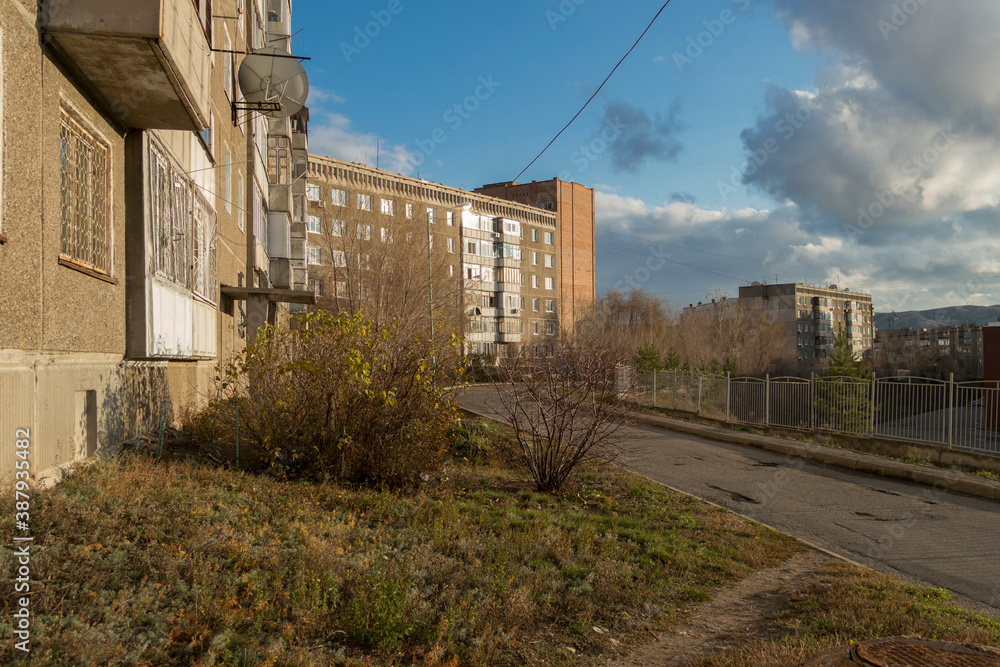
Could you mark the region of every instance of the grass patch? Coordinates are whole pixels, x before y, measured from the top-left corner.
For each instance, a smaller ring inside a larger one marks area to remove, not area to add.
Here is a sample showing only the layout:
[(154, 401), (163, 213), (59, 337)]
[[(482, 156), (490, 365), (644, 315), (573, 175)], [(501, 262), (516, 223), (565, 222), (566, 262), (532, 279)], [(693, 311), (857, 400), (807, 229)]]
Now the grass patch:
[(926, 639), (964, 644), (969, 643), (991, 646), (1000, 646), (1000, 624), (985, 616), (959, 607), (952, 602), (949, 592), (939, 589), (911, 585), (880, 573), (847, 564), (835, 564), (815, 583), (791, 592), (789, 605), (770, 619), (770, 626), (761, 632), (775, 638), (766, 641), (752, 638), (725, 652), (703, 658), (693, 663), (702, 667), (756, 667), (762, 665), (784, 666), (797, 664), (823, 650), (886, 636), (919, 636)]
[[(34, 494), (32, 512), (32, 649), (24, 665), (173, 665), (530, 665), (601, 664), (662, 628), (714, 588), (781, 561), (803, 548), (791, 539), (615, 468), (586, 469), (581, 481), (561, 495), (537, 494), (528, 479), (491, 454), (496, 434), (475, 429), (460, 438), (461, 456), (417, 492), (394, 492), (275, 480), (188, 461), (159, 462), (132, 455), (87, 466), (54, 490)], [(0, 547), (1, 585), (13, 590), (14, 559), (10, 547)], [(0, 532), (14, 534), (12, 502), (0, 502)], [(0, 620), (0, 640), (13, 641), (9, 617)]]

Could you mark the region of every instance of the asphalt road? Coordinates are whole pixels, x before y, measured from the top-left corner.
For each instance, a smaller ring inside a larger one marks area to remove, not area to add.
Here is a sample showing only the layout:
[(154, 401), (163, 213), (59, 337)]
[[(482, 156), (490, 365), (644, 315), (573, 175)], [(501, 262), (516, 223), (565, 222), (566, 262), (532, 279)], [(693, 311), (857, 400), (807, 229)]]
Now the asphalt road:
[[(629, 448), (637, 451), (621, 461), (631, 469), (654, 480), (725, 507), (846, 558), (895, 575), (912, 582), (948, 589), (959, 604), (1000, 618), (1000, 502), (970, 497), (908, 482), (891, 480), (738, 445), (708, 440), (653, 427), (636, 426), (629, 429)], [(461, 397), (462, 404), (472, 410), (502, 417), (500, 404), (491, 388), (473, 388)]]

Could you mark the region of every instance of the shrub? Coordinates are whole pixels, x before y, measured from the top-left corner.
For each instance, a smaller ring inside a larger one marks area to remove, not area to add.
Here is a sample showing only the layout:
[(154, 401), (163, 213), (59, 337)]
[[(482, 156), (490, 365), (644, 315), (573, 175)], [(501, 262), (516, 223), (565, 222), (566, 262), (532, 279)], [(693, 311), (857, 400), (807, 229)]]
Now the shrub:
[(240, 438), (261, 467), (293, 478), (324, 479), (398, 486), (411, 482), (422, 472), (438, 468), (447, 449), (446, 433), (458, 418), (450, 394), (443, 389), (450, 364), (430, 365), (430, 347), (415, 339), (401, 337), (394, 326), (377, 327), (361, 315), (333, 315), (321, 312), (304, 316), (296, 329), (266, 328), (221, 374), (218, 400), (211, 403), (196, 423), (213, 425), (216, 437), (235, 438), (238, 413)]

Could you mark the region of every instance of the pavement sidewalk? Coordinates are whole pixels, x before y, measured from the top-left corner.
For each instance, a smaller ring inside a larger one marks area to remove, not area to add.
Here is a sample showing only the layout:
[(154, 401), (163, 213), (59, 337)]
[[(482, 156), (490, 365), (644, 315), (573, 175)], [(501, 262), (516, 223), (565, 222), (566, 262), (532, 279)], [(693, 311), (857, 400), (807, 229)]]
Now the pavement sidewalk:
[(955, 492), (989, 499), (1000, 500), (1000, 482), (977, 477), (969, 474), (898, 461), (877, 456), (815, 443), (804, 442), (732, 430), (724, 427), (692, 423), (677, 419), (633, 412), (631, 416), (635, 423), (657, 427), (719, 441), (744, 445), (808, 460), (890, 478), (923, 484)]

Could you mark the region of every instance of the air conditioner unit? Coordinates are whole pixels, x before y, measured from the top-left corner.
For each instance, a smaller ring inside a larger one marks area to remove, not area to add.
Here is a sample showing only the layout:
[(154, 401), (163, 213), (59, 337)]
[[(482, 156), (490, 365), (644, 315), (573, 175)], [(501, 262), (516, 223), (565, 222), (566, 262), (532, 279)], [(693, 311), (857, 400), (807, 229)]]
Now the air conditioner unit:
[(515, 308), (512, 308), (510, 312), (511, 312), (512, 315), (516, 315), (519, 314), (519, 309)]

